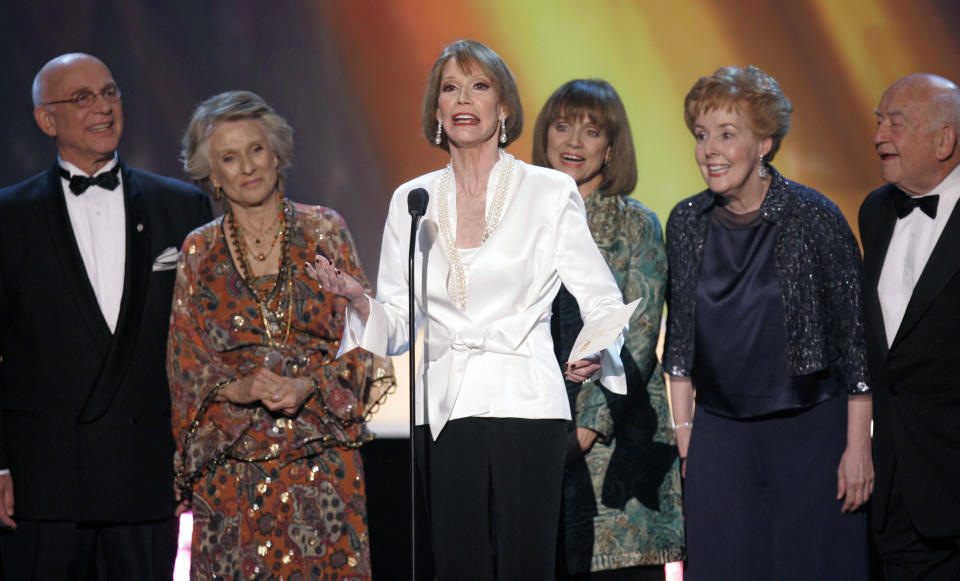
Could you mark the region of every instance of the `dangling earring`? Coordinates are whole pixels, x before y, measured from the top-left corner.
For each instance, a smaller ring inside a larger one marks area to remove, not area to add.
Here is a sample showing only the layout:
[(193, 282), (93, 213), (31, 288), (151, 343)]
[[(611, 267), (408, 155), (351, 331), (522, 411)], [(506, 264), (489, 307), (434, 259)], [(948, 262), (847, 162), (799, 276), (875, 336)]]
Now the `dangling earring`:
[(220, 201), (222, 199), (223, 195), (223, 191), (221, 186), (215, 186), (216, 188), (213, 193), (213, 196), (216, 201)]
[(764, 156), (762, 153), (760, 156), (758, 171), (758, 177), (763, 180), (767, 178), (768, 174), (764, 161)]
[(502, 144), (506, 144), (507, 140), (507, 132), (506, 128), (505, 119), (500, 119), (500, 131), (499, 142)]
[(443, 130), (442, 125), (442, 121), (438, 120), (437, 123), (437, 127), (436, 131), (433, 142), (434, 140), (435, 145), (440, 145), (442, 141), (442, 136)]

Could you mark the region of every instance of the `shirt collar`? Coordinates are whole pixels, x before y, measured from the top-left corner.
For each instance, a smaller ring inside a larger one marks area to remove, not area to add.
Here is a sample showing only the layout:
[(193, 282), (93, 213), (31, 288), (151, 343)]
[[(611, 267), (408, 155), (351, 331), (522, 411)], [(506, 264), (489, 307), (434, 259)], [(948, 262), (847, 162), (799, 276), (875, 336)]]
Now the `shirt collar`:
[(93, 174), (88, 176), (88, 174), (70, 162), (62, 159), (58, 154), (58, 163), (60, 167), (67, 171), (72, 175), (81, 175), (90, 177), (94, 177), (101, 174), (112, 170), (119, 162), (117, 153), (114, 152), (113, 158)]
[(947, 197), (955, 198), (960, 197), (960, 164), (952, 170), (950, 174), (928, 193), (918, 197), (938, 195), (942, 198)]

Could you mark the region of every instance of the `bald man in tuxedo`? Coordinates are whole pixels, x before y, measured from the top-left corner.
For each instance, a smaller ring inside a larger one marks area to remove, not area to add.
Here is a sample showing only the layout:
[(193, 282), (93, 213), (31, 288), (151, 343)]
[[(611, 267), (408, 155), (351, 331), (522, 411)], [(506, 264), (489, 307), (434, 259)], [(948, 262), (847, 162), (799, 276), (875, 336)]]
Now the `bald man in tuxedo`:
[(876, 110), (877, 128), (873, 138), (886, 185), (871, 193), (860, 208), (859, 223), (864, 252), (864, 295), (869, 359), (874, 391), (874, 461), (876, 473), (872, 521), (887, 580), (957, 581), (960, 577), (960, 208), (956, 207), (960, 192), (960, 91), (955, 83), (935, 75), (915, 74), (896, 81), (883, 95)]
[(103, 61), (86, 54), (65, 54), (50, 61), (39, 71), (33, 84), (34, 116), (39, 128), (54, 140), (59, 157), (49, 170), (0, 191), (0, 462), (0, 550), (8, 581), (171, 580), (176, 548), (177, 523), (173, 485), (169, 389), (165, 373), (165, 350), (177, 252), (187, 233), (212, 218), (208, 199), (195, 187), (131, 168), (118, 159), (117, 149), (123, 128), (123, 107), (120, 89)]

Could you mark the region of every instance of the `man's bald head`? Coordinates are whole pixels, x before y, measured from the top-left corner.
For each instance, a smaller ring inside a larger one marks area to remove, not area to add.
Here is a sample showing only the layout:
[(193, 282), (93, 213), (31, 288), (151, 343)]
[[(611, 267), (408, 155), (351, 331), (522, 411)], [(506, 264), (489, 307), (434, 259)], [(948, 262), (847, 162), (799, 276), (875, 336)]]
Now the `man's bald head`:
[(67, 70), (73, 65), (82, 61), (91, 61), (97, 63), (105, 69), (109, 70), (101, 60), (91, 55), (83, 53), (68, 53), (54, 58), (46, 63), (37, 73), (32, 83), (32, 100), (35, 108), (40, 106), (44, 103), (54, 99), (51, 95), (51, 91), (62, 76), (63, 72)]
[(72, 163), (85, 172), (91, 174), (114, 157), (122, 133), (123, 123), (123, 108), (119, 96), (119, 90), (109, 70), (103, 62), (88, 54), (72, 53), (59, 56), (46, 63), (36, 75), (33, 86), (34, 117), (41, 130), (55, 140), (61, 159)]
[(943, 181), (960, 162), (960, 153), (958, 135), (960, 131), (960, 90), (954, 82), (936, 75), (919, 73), (909, 75), (898, 80), (885, 91), (876, 110), (877, 128), (874, 137), (875, 147), (880, 157), (883, 179), (911, 195), (924, 195)]
[(934, 130), (945, 124), (950, 124), (956, 127), (960, 127), (960, 89), (955, 83), (941, 76), (924, 73), (915, 73), (902, 78), (893, 84), (887, 91), (902, 91), (908, 99), (925, 104), (927, 120), (931, 124), (930, 129)]

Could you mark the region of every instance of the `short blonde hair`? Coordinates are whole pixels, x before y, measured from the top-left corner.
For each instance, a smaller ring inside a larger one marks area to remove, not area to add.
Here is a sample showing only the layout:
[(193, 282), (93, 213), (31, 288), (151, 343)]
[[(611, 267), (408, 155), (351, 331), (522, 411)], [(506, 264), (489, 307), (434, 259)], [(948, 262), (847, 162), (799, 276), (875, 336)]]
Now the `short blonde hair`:
[(685, 96), (684, 119), (689, 130), (693, 132), (696, 119), (701, 115), (723, 107), (737, 112), (746, 118), (754, 132), (761, 138), (772, 138), (772, 147), (765, 157), (766, 161), (772, 161), (789, 129), (793, 106), (773, 77), (753, 65), (743, 68), (733, 66), (721, 67), (708, 77), (701, 77)]
[(283, 117), (276, 113), (260, 96), (248, 91), (228, 91), (211, 97), (198, 105), (193, 114), (183, 139), (180, 159), (184, 169), (194, 182), (210, 195), (215, 195), (215, 190), (210, 179), (212, 168), (209, 152), (209, 139), (219, 123), (244, 120), (257, 120), (263, 128), (272, 152), (278, 157), (278, 187), (283, 190), (285, 178), (285, 172), (291, 165), (293, 150), (292, 129)]
[(600, 187), (604, 195), (627, 195), (633, 191), (637, 182), (637, 168), (632, 134), (623, 103), (616, 91), (607, 81), (600, 79), (576, 79), (565, 83), (552, 94), (538, 115), (534, 128), (532, 160), (535, 165), (551, 167), (547, 157), (547, 135), (550, 125), (560, 118), (571, 120), (587, 117), (607, 136), (611, 149), (610, 160), (602, 170), (603, 180)]
[[(513, 75), (506, 63), (491, 49), (482, 43), (471, 40), (458, 40), (446, 46), (435, 62), (428, 76), (427, 86), (422, 105), (424, 135), (433, 146), (437, 127), (436, 114), (438, 103), (442, 70), (451, 57), (464, 72), (471, 71), (477, 67), (490, 78), (491, 83), (497, 94), (499, 103), (506, 111), (506, 142), (500, 146), (508, 145), (517, 139), (521, 133), (523, 125), (523, 111), (517, 86)], [(449, 145), (445, 132), (438, 146), (449, 152)]]

